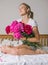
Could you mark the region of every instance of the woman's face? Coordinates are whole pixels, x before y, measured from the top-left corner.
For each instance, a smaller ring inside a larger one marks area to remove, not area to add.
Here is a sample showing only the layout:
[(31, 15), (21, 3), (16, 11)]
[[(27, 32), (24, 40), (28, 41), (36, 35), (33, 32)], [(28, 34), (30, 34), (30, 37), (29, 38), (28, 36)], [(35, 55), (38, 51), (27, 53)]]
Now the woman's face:
[(27, 9), (25, 5), (20, 5), (19, 10), (19, 14), (22, 16), (27, 14)]

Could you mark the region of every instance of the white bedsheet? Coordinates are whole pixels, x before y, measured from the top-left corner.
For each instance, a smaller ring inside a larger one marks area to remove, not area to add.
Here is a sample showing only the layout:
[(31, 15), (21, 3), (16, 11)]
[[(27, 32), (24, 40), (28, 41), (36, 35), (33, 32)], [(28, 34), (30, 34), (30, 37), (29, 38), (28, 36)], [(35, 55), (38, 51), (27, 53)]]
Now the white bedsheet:
[(26, 55), (16, 56), (18, 55), (15, 56), (13, 55), (0, 53), (0, 65), (48, 65), (48, 54), (44, 54), (34, 55)]

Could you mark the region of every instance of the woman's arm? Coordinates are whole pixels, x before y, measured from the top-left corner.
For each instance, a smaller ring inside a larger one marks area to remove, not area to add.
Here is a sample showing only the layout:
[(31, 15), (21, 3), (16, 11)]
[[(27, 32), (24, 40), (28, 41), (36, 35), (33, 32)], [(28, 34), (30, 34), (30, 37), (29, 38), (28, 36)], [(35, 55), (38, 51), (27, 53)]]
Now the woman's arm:
[(27, 40), (33, 42), (39, 42), (40, 38), (39, 31), (38, 32), (38, 28), (39, 27), (35, 26), (33, 27), (33, 31), (35, 35), (36, 36), (32, 38), (28, 38)]
[[(33, 31), (35, 35), (35, 37), (29, 38), (27, 40), (31, 42), (39, 42), (40, 38), (39, 31), (38, 32), (38, 28), (39, 27), (35, 26), (33, 27)], [(26, 40), (26, 38), (27, 37), (23, 37), (23, 38), (20, 39), (22, 40)]]

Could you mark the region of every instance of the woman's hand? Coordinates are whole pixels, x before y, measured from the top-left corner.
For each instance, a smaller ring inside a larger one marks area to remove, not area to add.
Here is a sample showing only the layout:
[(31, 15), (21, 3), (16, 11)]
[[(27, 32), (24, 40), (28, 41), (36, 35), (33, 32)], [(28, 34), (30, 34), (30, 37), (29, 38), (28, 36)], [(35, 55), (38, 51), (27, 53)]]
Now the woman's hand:
[(13, 35), (14, 34), (10, 32), (9, 35)]
[(26, 40), (26, 37), (22, 37), (21, 40)]

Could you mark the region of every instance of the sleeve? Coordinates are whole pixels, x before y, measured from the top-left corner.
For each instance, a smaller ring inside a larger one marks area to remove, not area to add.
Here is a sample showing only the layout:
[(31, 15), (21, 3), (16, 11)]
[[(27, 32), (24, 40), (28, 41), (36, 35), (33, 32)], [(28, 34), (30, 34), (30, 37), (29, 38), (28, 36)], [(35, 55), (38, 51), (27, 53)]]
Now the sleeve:
[(34, 20), (30, 20), (29, 24), (33, 27), (36, 26), (38, 27), (38, 25), (36, 21)]
[(38, 26), (37, 22), (35, 21), (32, 22), (32, 27), (37, 26)]

